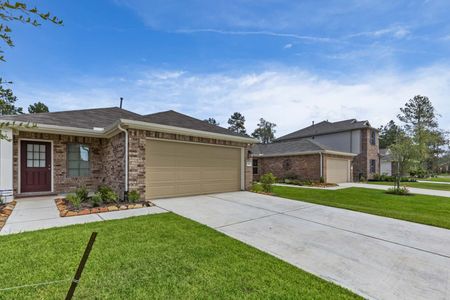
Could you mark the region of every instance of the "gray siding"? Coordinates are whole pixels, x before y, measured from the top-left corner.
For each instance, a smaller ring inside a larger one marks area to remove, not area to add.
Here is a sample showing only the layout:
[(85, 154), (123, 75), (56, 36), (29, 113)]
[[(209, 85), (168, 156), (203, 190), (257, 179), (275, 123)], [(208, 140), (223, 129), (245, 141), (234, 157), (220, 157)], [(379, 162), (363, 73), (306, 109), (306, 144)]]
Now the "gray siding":
[(361, 135), (360, 130), (356, 130), (352, 131), (349, 131), (330, 134), (317, 136), (313, 140), (323, 145), (331, 148), (337, 151), (348, 152), (358, 154), (361, 152)]

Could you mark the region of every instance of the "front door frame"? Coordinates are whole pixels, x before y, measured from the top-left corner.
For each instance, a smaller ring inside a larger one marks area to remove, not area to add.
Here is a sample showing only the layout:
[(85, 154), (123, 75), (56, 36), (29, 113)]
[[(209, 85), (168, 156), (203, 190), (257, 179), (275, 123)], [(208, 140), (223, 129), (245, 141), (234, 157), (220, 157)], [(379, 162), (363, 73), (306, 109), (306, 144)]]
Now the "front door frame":
[[(43, 142), (50, 143), (50, 153), (51, 173), (50, 177), (51, 181), (51, 189), (50, 191), (40, 192), (36, 192), (36, 193), (53, 193), (54, 191), (54, 153), (53, 148), (54, 150), (54, 145), (53, 140), (38, 139), (26, 138), (19, 138), (18, 141), (18, 175), (17, 173), (18, 179), (18, 194), (21, 194), (21, 147), (22, 141), (28, 141)], [(35, 192), (28, 192), (31, 193), (35, 193)]]

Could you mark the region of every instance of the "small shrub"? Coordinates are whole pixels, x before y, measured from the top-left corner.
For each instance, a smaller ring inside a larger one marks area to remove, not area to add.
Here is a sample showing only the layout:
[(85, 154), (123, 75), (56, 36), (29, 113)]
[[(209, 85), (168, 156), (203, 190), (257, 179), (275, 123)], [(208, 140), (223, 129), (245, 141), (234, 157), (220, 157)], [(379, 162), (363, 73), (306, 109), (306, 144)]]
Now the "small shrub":
[(78, 210), (81, 206), (81, 202), (82, 202), (80, 197), (76, 194), (68, 194), (66, 197), (66, 199), (74, 208)]
[(404, 186), (403, 187), (397, 188), (398, 187), (389, 188), (386, 192), (387, 194), (402, 195), (410, 195), (410, 192), (408, 188)]
[(98, 192), (96, 192), (91, 198), (92, 205), (95, 207), (96, 207), (100, 206), (103, 202), (101, 194)]
[(252, 192), (259, 193), (263, 191), (262, 186), (259, 184), (255, 182), (255, 183), (252, 184), (251, 189)]
[(140, 195), (138, 191), (134, 190), (132, 191), (130, 191), (128, 195), (128, 200), (133, 203), (138, 202), (140, 199)]
[(100, 186), (98, 189), (98, 193), (100, 194), (101, 198), (104, 203), (116, 202), (117, 203), (119, 199), (118, 195), (109, 187), (107, 186)]
[(267, 173), (262, 176), (261, 176), (260, 180), (262, 187), (263, 191), (267, 193), (271, 193), (273, 189), (272, 185), (276, 182), (276, 178), (271, 172)]
[(321, 183), (325, 183), (325, 178), (322, 176), (321, 175), (319, 182)]
[(77, 188), (75, 192), (76, 196), (80, 199), (81, 202), (86, 202), (88, 199), (88, 195), (89, 193), (86, 187), (82, 186), (82, 187)]

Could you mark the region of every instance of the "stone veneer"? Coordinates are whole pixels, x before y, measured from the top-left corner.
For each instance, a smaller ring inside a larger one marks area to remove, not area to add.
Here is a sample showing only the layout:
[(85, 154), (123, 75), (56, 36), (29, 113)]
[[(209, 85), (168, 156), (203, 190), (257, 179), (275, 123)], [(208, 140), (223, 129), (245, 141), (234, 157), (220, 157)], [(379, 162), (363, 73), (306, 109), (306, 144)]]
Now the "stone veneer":
[[(359, 180), (361, 176), (367, 179), (373, 179), (374, 174), (379, 174), (380, 170), (379, 151), (379, 144), (378, 131), (376, 134), (376, 144), (372, 145), (370, 142), (370, 133), (372, 129), (361, 129), (361, 153), (353, 159), (353, 176), (355, 181)], [(376, 169), (374, 173), (370, 173), (370, 162), (373, 158), (376, 162)]]
[[(35, 139), (49, 141), (53, 141), (53, 164), (54, 174), (53, 179), (54, 193), (60, 193), (71, 192), (80, 186), (85, 186), (91, 191), (95, 191), (99, 185), (108, 185), (122, 197), (124, 190), (125, 173), (124, 146), (124, 133), (118, 134), (109, 139), (62, 135), (41, 133), (25, 132), (20, 132), (13, 137), (14, 157), (14, 193), (18, 194), (18, 143), (19, 139)], [(140, 130), (129, 129), (129, 191), (136, 190), (144, 197), (145, 193), (145, 147), (147, 138), (153, 138), (220, 145), (245, 147), (248, 154), (249, 149), (246, 144), (222, 140)], [(81, 143), (90, 146), (91, 176), (85, 177), (67, 177), (67, 143)], [(252, 170), (251, 166), (245, 166), (245, 188), (249, 189), (252, 182)]]

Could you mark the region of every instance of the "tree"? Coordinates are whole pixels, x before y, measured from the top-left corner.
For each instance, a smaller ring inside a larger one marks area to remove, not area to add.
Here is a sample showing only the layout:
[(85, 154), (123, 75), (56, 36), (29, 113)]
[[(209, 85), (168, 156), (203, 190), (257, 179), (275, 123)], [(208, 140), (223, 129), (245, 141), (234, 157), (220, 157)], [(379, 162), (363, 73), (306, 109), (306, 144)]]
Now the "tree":
[(15, 104), (16, 100), (17, 102), (17, 98), (13, 93), (11, 89), (7, 89), (0, 85), (0, 115), (9, 115), (22, 114), (24, 110), (20, 107), (16, 107)]
[(394, 144), (398, 135), (399, 134), (403, 132), (403, 129), (399, 126), (392, 120), (385, 125), (386, 126), (381, 126), (379, 129), (380, 133), (379, 134), (379, 147), (382, 149), (389, 148), (390, 145)]
[(47, 106), (44, 103), (40, 102), (36, 102), (36, 103), (29, 105), (28, 110), (29, 113), (38, 113), (49, 112), (49, 110)]
[(244, 135), (246, 134), (245, 123), (245, 118), (241, 113), (237, 112), (236, 112), (232, 114), (228, 121), (229, 126), (228, 129), (236, 133)]
[[(0, 38), (6, 45), (10, 47), (14, 47), (14, 43), (11, 35), (12, 31), (11, 27), (8, 24), (12, 22), (17, 22), (31, 25), (36, 27), (41, 25), (40, 21), (47, 21), (61, 26), (64, 22), (55, 16), (52, 16), (49, 12), (45, 13), (41, 12), (35, 7), (29, 7), (24, 3), (15, 1), (11, 2), (7, 0), (0, 0)], [(2, 48), (0, 46), (0, 61), (5, 61)]]
[(260, 121), (257, 125), (257, 127), (252, 134), (252, 136), (258, 139), (261, 143), (266, 144), (271, 142), (275, 139), (275, 135), (276, 129), (275, 131), (276, 124), (267, 121), (260, 117)]
[(401, 114), (398, 115), (399, 120), (405, 124), (405, 128), (407, 132), (412, 138), (417, 148), (419, 164), (419, 168), (428, 168), (427, 162), (433, 154), (433, 148), (442, 146), (441, 142), (446, 139), (441, 135), (439, 134), (437, 116), (435, 109), (428, 97), (419, 95), (417, 95), (406, 103), (404, 108), (400, 108)]
[(393, 159), (397, 164), (396, 184), (396, 188), (400, 189), (400, 179), (402, 175), (409, 173), (410, 169), (415, 162), (417, 157), (417, 148), (413, 141), (413, 139), (403, 132), (399, 132), (394, 143), (390, 145), (389, 149), (390, 149)]
[(210, 124), (218, 126), (221, 124), (218, 122), (213, 118), (207, 118), (209, 119), (205, 119), (204, 121)]

